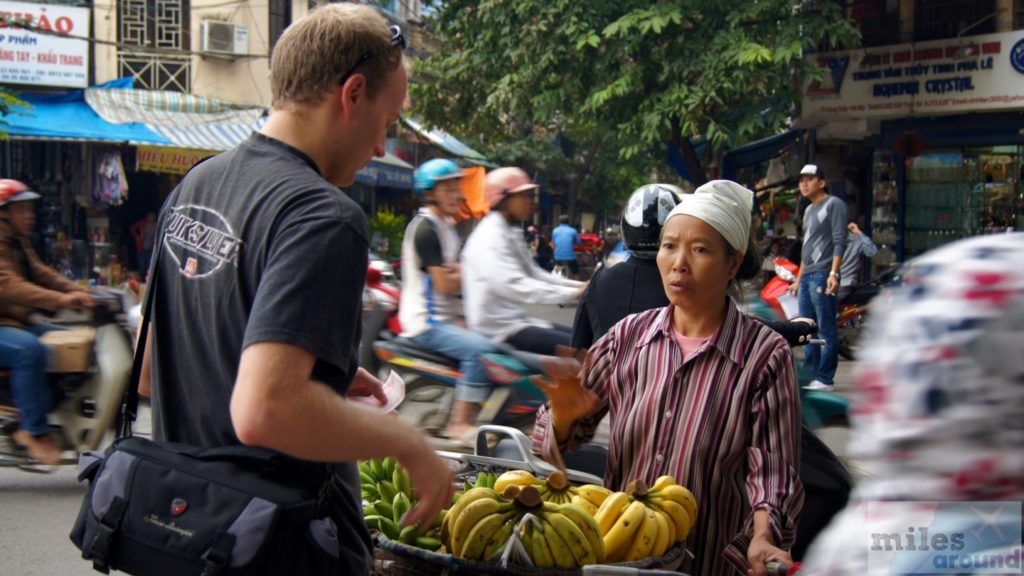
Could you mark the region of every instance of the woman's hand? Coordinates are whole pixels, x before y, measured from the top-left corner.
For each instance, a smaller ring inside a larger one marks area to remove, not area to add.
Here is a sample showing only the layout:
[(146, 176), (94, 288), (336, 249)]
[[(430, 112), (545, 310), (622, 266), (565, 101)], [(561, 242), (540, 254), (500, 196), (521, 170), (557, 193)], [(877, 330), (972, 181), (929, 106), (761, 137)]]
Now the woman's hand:
[(765, 576), (767, 572), (765, 566), (766, 562), (778, 562), (784, 564), (792, 564), (793, 560), (789, 553), (775, 546), (767, 536), (754, 536), (748, 548), (748, 561), (751, 567), (747, 572), (749, 576)]
[(578, 420), (590, 414), (596, 406), (599, 399), (595, 393), (583, 387), (580, 378), (580, 362), (574, 357), (562, 357), (542, 360), (542, 366), (548, 378), (534, 375), (531, 379), (549, 400), (553, 426), (556, 422), (568, 427)]

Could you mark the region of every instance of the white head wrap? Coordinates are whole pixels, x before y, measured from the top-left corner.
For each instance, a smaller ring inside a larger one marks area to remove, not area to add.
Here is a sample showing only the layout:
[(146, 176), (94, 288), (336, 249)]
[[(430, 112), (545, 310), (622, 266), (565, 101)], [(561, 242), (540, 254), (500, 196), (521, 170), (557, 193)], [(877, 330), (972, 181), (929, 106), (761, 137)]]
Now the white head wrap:
[(726, 180), (713, 180), (697, 188), (693, 195), (688, 196), (686, 201), (676, 206), (665, 220), (666, 224), (672, 217), (685, 214), (698, 218), (711, 226), (722, 235), (731, 247), (740, 252), (745, 252), (748, 248), (753, 202), (753, 192), (737, 183)]

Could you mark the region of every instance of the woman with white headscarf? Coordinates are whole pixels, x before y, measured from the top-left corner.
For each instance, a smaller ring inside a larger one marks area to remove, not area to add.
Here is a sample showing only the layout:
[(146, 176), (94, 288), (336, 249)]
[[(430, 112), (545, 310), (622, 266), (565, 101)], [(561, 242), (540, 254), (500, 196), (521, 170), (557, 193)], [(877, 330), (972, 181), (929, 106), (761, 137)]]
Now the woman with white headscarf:
[(942, 247), (915, 260), (898, 288), (885, 292), (873, 301), (869, 334), (855, 373), (850, 454), (869, 470), (847, 507), (809, 548), (803, 572), (815, 576), (836, 576), (872, 573), (1020, 573), (1021, 505), (1024, 494), (1024, 233), (971, 238)]
[(753, 193), (735, 182), (710, 181), (672, 211), (664, 224), (657, 261), (669, 306), (627, 316), (593, 345), (582, 368), (572, 360), (559, 361), (547, 369), (554, 384), (542, 384), (550, 402), (538, 412), (534, 441), (541, 455), (552, 461), (590, 440), (600, 419), (610, 413), (611, 431), (605, 485), (620, 490), (636, 478), (652, 484), (660, 475), (669, 474), (693, 492), (699, 505), (695, 527), (686, 544), (693, 557), (685, 559), (681, 571), (696, 575), (764, 574), (765, 561), (788, 562), (804, 491), (799, 478), (800, 408), (791, 349), (780, 335), (739, 311), (728, 293), (732, 283), (758, 274), (758, 263), (749, 238)]

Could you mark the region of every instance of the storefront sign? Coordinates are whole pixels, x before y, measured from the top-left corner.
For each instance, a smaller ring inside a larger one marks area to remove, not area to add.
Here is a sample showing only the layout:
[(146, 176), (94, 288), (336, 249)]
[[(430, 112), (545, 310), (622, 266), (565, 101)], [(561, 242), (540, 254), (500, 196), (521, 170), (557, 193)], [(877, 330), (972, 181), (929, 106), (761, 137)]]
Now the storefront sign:
[(923, 116), (971, 111), (1018, 109), (1024, 108), (1024, 32), (1017, 31), (953, 39), (816, 55), (812, 56), (825, 70), (825, 79), (810, 85), (805, 92), (802, 105), (802, 117), (828, 120), (896, 116)]
[(0, 83), (85, 88), (88, 82), (89, 60), (88, 39), (90, 32), (90, 9), (54, 4), (38, 4), (0, 1)]
[(194, 165), (202, 159), (218, 154), (216, 152), (163, 147), (139, 146), (136, 154), (137, 170), (142, 171), (175, 174), (184, 174)]

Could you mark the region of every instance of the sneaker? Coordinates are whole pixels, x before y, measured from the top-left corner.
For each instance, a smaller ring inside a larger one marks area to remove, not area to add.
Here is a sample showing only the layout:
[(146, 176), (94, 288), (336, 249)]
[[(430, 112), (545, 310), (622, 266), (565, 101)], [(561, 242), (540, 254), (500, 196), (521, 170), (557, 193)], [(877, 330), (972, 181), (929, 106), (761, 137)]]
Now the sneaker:
[(813, 380), (805, 386), (803, 388), (807, 390), (833, 390), (833, 384), (826, 384), (816, 379)]

